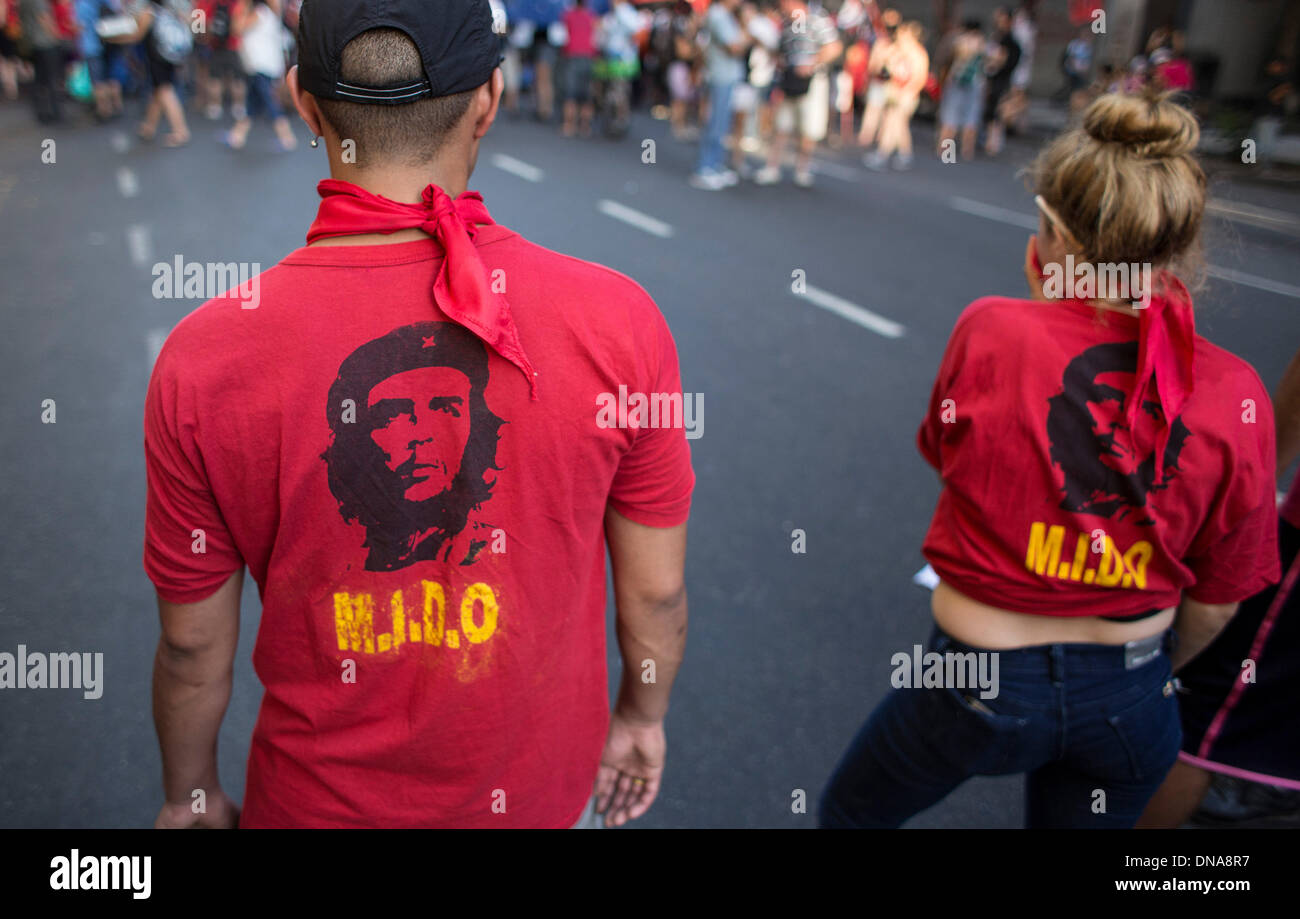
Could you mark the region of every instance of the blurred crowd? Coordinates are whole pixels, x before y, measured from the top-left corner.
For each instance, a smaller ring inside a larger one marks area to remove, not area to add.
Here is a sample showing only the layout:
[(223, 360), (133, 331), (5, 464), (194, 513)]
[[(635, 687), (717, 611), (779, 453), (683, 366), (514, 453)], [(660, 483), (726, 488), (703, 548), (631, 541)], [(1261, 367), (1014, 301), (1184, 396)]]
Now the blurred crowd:
[[(988, 23), (969, 18), (938, 36), (872, 0), (625, 0), (491, 0), (502, 56), (506, 111), (556, 123), (566, 136), (623, 136), (638, 105), (670, 124), (675, 139), (700, 144), (693, 186), (721, 190), (749, 177), (761, 185), (780, 181), (787, 151), (793, 145), (793, 180), (811, 185), (810, 153), (819, 144), (862, 147), (867, 167), (907, 169), (913, 164), (912, 118), (919, 111), (935, 115), (937, 155), (947, 161), (1000, 154), (1007, 134), (1025, 128), (1039, 36), (1032, 3), (996, 9)], [(228, 110), (232, 124), (217, 137), (235, 149), (243, 146), (258, 115), (270, 122), (279, 151), (295, 148), (282, 77), (293, 62), (299, 0), (0, 0), (0, 92), (15, 100), (24, 81), (40, 122), (59, 122), (68, 103), (83, 105), (101, 120), (121, 117), (124, 96), (148, 100), (138, 133), (151, 140), (165, 119), (164, 145), (180, 146), (191, 140), (186, 110), (218, 122)], [(1060, 54), (1058, 103), (1077, 113), (1099, 94), (1155, 86), (1182, 92), (1194, 92), (1196, 80), (1182, 33), (1161, 27), (1124, 68), (1097, 58), (1093, 29), (1085, 22)], [(1279, 59), (1270, 66), (1263, 117), (1295, 106), (1294, 63)]]

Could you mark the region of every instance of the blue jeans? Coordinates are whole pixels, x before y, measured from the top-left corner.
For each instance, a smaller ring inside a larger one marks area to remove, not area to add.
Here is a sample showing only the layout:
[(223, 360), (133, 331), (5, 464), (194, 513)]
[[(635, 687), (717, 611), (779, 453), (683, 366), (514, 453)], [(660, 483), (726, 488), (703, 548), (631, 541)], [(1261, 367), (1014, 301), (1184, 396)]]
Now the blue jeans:
[[(1132, 828), (1176, 759), (1183, 735), (1166, 652), (1132, 669), (1125, 669), (1125, 648), (1090, 644), (1056, 644), (998, 652), (998, 694), (983, 700), (979, 691), (950, 688), (895, 689), (880, 703), (854, 739), (824, 791), (819, 808), (822, 827), (896, 828), (915, 814), (937, 803), (971, 776), (1026, 773), (1026, 823), (1028, 827)], [(927, 650), (960, 653), (979, 651), (956, 641), (935, 627)]]
[(710, 110), (709, 119), (701, 141), (700, 156), (697, 171), (701, 173), (718, 172), (724, 170), (725, 152), (723, 142), (731, 128), (731, 96), (735, 84), (731, 82), (710, 84)]
[(247, 81), (246, 110), (249, 118), (255, 118), (264, 113), (273, 121), (281, 117), (283, 112), (276, 97), (276, 79), (267, 75), (259, 73), (248, 74)]

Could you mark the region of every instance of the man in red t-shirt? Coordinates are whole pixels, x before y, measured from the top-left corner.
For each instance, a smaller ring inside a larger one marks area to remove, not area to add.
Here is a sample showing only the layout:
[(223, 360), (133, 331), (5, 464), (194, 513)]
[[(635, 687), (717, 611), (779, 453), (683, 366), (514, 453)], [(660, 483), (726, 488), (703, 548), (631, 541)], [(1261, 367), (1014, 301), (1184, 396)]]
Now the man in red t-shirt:
[[(453, 0), (434, 18), (419, 4), (306, 0), (300, 22), (301, 61), (287, 80), (302, 118), (326, 143), (331, 173), (306, 245), (251, 281), (209, 302), (177, 325), (158, 358), (146, 401), (145, 438), (149, 491), (144, 564), (158, 591), (162, 625), (153, 686), (166, 796), (158, 826), (570, 827), (599, 812), (615, 826), (644, 813), (657, 794), (665, 758), (664, 716), (685, 643), (685, 527), (693, 484), (675, 344), (654, 302), (638, 285), (611, 270), (544, 250), (494, 222), (477, 193), (464, 191), (504, 85), (487, 0)], [(244, 566), (257, 581), (263, 607), (253, 662), (265, 690), (251, 745), (242, 814), (220, 788), (214, 748), (229, 694)], [(617, 702), (610, 712), (605, 661), (605, 548), (610, 551), (624, 671)], [(197, 788), (206, 792), (206, 814), (191, 812)]]

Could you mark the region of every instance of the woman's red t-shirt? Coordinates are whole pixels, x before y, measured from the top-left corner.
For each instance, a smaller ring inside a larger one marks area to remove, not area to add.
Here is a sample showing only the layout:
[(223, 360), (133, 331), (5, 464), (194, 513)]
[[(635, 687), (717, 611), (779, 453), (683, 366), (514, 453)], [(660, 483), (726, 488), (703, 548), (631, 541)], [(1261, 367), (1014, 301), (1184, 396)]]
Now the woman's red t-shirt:
[(1194, 354), (1194, 391), (1171, 424), (1163, 455), (1163, 478), (1155, 474), (1161, 404), (1148, 392), (1134, 433), (1127, 429), (1124, 408), (1134, 385), (1138, 343), (1138, 318), (1073, 301), (1044, 302), (991, 297), (974, 301), (959, 318), (944, 356), (917, 440), (922, 454), (940, 473), (945, 484), (922, 550), (941, 579), (981, 603), (1018, 612), (1055, 616), (1126, 616), (1177, 605), (1183, 592), (1204, 603), (1230, 603), (1250, 596), (1279, 578), (1274, 479), (1275, 450), (1272, 408), (1266, 389), (1248, 363), (1197, 336)]

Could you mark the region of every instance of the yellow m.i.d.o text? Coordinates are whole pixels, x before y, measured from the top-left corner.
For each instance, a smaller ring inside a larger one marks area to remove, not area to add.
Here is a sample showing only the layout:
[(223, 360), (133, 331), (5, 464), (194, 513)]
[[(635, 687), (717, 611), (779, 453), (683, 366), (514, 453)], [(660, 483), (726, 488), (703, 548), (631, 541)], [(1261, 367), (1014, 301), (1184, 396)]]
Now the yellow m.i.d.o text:
[[(1153, 547), (1148, 541), (1137, 541), (1122, 553), (1110, 535), (1097, 530), (1092, 536), (1083, 531), (1076, 536), (1073, 559), (1061, 560), (1066, 531), (1065, 526), (1034, 522), (1031, 527), (1025, 561), (1025, 568), (1041, 576), (1107, 587), (1136, 588), (1144, 591), (1147, 587), (1147, 566), (1153, 554)], [(1095, 560), (1095, 567), (1089, 564)]]
[[(486, 584), (478, 582), (466, 586), (459, 601), (459, 628), (446, 628), (447, 600), (443, 585), (425, 579), (418, 590), (422, 595), (422, 608), (408, 611), (403, 590), (393, 590), (388, 602), (391, 631), (375, 633), (374, 598), (368, 593), (334, 592), (334, 615), (339, 650), (370, 654), (397, 651), (407, 641), (456, 649), (461, 647), (462, 637), (470, 646), (487, 642), (497, 630), (499, 607), (494, 591)], [(482, 609), (480, 621), (476, 608)]]

